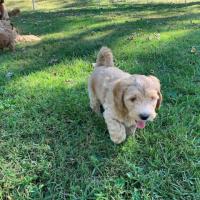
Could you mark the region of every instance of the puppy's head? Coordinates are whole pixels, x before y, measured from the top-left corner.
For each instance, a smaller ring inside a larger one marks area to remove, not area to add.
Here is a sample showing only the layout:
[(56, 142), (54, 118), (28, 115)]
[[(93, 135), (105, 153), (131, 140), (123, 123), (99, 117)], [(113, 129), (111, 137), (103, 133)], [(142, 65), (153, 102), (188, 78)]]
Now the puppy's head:
[(115, 85), (114, 90), (113, 88), (113, 93), (115, 108), (120, 117), (125, 118), (128, 116), (136, 125), (139, 128), (144, 128), (146, 123), (146, 121), (152, 121), (156, 116), (156, 109), (160, 107), (162, 100), (162, 95), (160, 91), (160, 83), (158, 79), (156, 77), (152, 76), (134, 75), (127, 79), (128, 78), (124, 79), (118, 81)]

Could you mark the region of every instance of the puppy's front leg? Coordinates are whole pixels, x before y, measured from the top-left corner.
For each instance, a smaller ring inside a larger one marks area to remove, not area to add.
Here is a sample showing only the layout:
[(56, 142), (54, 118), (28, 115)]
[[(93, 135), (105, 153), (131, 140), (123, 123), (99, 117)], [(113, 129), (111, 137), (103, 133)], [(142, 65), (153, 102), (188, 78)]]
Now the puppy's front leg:
[(126, 138), (126, 131), (125, 126), (116, 120), (112, 118), (112, 117), (107, 110), (103, 114), (105, 121), (107, 125), (108, 130), (110, 135), (111, 140), (115, 143), (118, 144), (122, 143)]

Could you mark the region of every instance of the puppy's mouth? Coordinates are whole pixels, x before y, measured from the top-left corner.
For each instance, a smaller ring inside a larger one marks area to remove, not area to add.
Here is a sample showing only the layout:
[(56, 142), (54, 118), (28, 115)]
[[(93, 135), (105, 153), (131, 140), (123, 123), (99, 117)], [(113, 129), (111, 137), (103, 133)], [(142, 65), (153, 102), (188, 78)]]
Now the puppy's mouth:
[(136, 127), (140, 129), (141, 129), (145, 128), (146, 124), (146, 121), (140, 120), (142, 121), (136, 121)]

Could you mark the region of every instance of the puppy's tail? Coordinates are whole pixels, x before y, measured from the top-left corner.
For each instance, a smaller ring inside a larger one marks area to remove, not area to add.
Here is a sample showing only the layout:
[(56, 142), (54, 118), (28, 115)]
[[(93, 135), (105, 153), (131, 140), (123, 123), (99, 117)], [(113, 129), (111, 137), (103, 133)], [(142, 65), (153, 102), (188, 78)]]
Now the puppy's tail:
[(98, 67), (102, 66), (109, 67), (113, 67), (114, 65), (113, 59), (113, 55), (111, 49), (110, 49), (106, 47), (102, 47), (99, 52), (97, 56), (97, 59), (95, 64), (93, 64), (94, 67)]

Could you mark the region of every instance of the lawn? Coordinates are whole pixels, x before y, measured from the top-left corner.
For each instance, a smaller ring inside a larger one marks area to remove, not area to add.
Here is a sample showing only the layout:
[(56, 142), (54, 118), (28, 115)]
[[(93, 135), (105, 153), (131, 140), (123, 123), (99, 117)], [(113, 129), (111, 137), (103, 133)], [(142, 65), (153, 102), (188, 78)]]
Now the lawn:
[[(13, 24), (18, 28), (21, 33), (39, 35), (42, 39), (39, 43), (18, 44), (15, 52), (6, 51), (0, 55), (0, 199), (5, 200), (46, 199), (53, 200), (68, 199), (86, 200), (90, 199), (107, 200), (172, 200), (200, 200), (200, 51), (200, 3), (178, 4), (142, 4), (130, 3), (104, 4), (94, 3), (85, 5), (80, 3), (73, 4), (65, 1), (56, 6), (51, 0), (46, 7), (43, 1), (39, 2), (37, 11), (32, 12), (25, 0), (20, 0), (19, 5), (23, 7), (21, 15), (12, 19)], [(161, 81), (164, 100), (155, 123), (149, 123), (145, 130), (138, 130), (136, 138), (130, 138), (121, 145), (116, 145), (111, 142), (103, 118), (92, 113), (89, 107), (89, 102), (87, 90), (87, 79), (92, 70), (91, 63), (95, 61), (96, 55), (102, 44), (111, 47), (118, 67), (130, 73), (151, 74), (157, 76)], [(9, 1), (11, 5), (15, 1)]]

